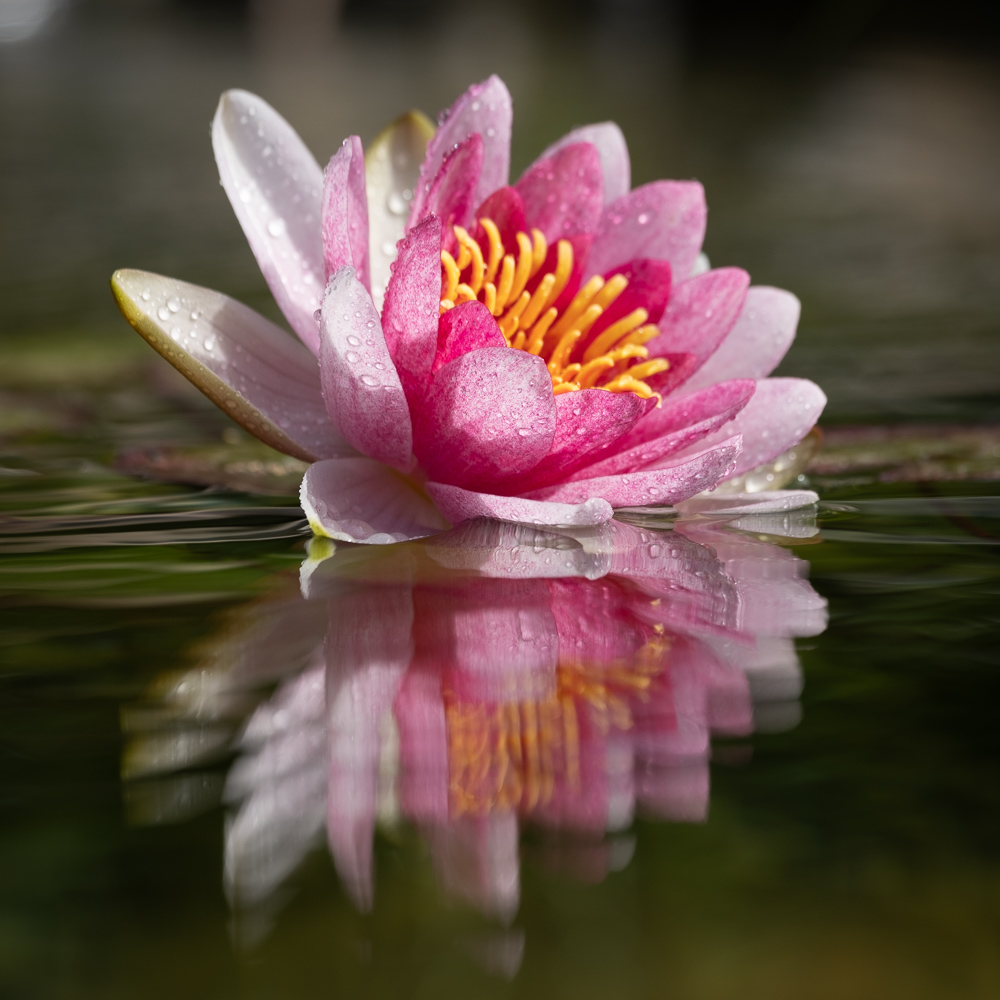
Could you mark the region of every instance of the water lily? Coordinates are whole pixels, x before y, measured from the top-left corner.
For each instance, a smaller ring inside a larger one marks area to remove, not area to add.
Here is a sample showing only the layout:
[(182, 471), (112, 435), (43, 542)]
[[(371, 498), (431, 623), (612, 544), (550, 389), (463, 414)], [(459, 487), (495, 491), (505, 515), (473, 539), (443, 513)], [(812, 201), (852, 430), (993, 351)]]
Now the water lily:
[(416, 538), (478, 516), (539, 524), (593, 525), (609, 520), (615, 508), (675, 504), (725, 481), (735, 482), (792, 447), (812, 428), (826, 400), (813, 382), (768, 377), (793, 340), (799, 309), (795, 296), (775, 288), (750, 288), (747, 272), (731, 267), (709, 270), (701, 251), (707, 218), (703, 189), (694, 181), (658, 181), (632, 190), (625, 138), (612, 122), (578, 128), (544, 151), (513, 186), (508, 183), (512, 106), (506, 86), (493, 76), (464, 93), (434, 127), (413, 113), (383, 132), (365, 156), (359, 137), (348, 137), (323, 171), (289, 124), (259, 97), (238, 90), (223, 94), (213, 126), (213, 143), (222, 181), (278, 305), (302, 343), (224, 294), (139, 271), (118, 271), (111, 282), (122, 312), (144, 337), (230, 415), (267, 444), (312, 463), (303, 480), (301, 500), (316, 534), (374, 544)]

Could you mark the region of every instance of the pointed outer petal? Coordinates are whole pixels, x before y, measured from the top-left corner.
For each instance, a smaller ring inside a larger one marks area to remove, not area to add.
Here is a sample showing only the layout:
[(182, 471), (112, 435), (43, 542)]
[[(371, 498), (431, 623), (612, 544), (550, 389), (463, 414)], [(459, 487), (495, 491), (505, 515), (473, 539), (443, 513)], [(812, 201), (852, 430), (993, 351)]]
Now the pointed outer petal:
[(370, 145), (365, 158), (366, 185), (369, 225), (369, 255), (371, 271), (371, 291), (376, 305), (380, 310), (390, 277), (390, 266), (396, 255), (396, 244), (403, 238), (410, 200), (418, 182), (420, 167), (425, 156), (427, 144), (435, 130), (433, 123), (419, 111), (410, 111), (389, 125)]
[[(474, 571), (485, 577), (512, 579), (553, 578), (580, 576), (595, 579), (607, 574), (610, 565), (609, 544), (601, 545), (602, 538), (579, 540), (571, 535), (544, 530), (532, 525), (477, 518), (436, 536), (426, 547), (427, 554), (438, 564), (457, 571)], [(626, 527), (609, 520), (590, 531), (602, 533), (615, 526)]]
[(573, 481), (532, 491), (528, 496), (536, 500), (566, 503), (582, 503), (591, 498), (602, 498), (614, 507), (627, 506), (673, 504), (690, 497), (713, 485), (726, 476), (734, 465), (740, 450), (740, 440), (738, 436), (679, 461), (672, 455), (675, 464), (667, 468)]
[(306, 471), (300, 491), (300, 500), (314, 534), (345, 541), (384, 544), (428, 536), (448, 526), (430, 502), (407, 479), (374, 460), (360, 458), (334, 459), (315, 463)]
[[(572, 245), (574, 253), (572, 270), (564, 290), (553, 304), (560, 314), (571, 301), (579, 289), (593, 238), (591, 234), (580, 233), (565, 237)], [(533, 293), (544, 276), (557, 270), (558, 242), (550, 244), (545, 261), (534, 277), (526, 285), (527, 290)]]
[(485, 518), (539, 525), (587, 526), (605, 523), (613, 517), (613, 511), (610, 504), (600, 499), (589, 500), (579, 504), (542, 502), (521, 497), (499, 496), (479, 493), (440, 483), (428, 482), (425, 488), (441, 512), (454, 524), (477, 518)]
[(471, 489), (486, 489), (533, 468), (551, 449), (556, 424), (556, 405), (546, 364), (540, 357), (506, 347), (476, 349), (451, 361), (434, 376), (415, 416), (414, 437), (418, 458), (431, 479)]
[(670, 261), (675, 275), (682, 276), (690, 273), (704, 238), (707, 214), (703, 188), (700, 183), (692, 181), (657, 181), (636, 189), (606, 207), (599, 222), (585, 277), (606, 273), (630, 260), (640, 257)]
[(171, 278), (136, 270), (121, 270), (114, 273), (110, 285), (122, 314), (144, 339), (228, 415), (260, 440), (280, 451), (305, 460), (357, 454), (327, 417), (319, 386), (319, 370), (314, 357), (283, 330), (249, 308), (223, 294)]
[(330, 625), (326, 642), (328, 747), (327, 833), (331, 853), (344, 886), (361, 911), (370, 910), (373, 896), (373, 841), (382, 732), (412, 654), (413, 602), (409, 586), (372, 588), (344, 593), (330, 604)]
[(743, 450), (734, 467), (724, 478), (730, 479), (771, 460), (802, 439), (815, 423), (825, 406), (827, 396), (809, 380), (788, 378), (758, 380), (755, 394), (747, 405), (731, 422), (698, 445), (699, 450), (705, 446), (718, 444), (720, 438), (735, 434), (743, 435)]
[(477, 301), (470, 301), (458, 305), (442, 315), (439, 322), (437, 352), (430, 372), (434, 374), (450, 361), (471, 351), (489, 347), (503, 348), (508, 347), (496, 321), (485, 305)]
[(555, 396), (557, 417), (555, 433), (550, 451), (542, 461), (510, 487), (514, 492), (521, 493), (560, 482), (610, 449), (639, 422), (643, 416), (655, 407), (655, 399), (643, 399), (633, 392), (614, 393), (599, 389), (589, 389)]
[[(608, 456), (575, 472), (569, 479), (595, 478), (625, 473), (645, 468), (698, 443), (728, 423), (745, 407), (752, 396), (756, 385), (752, 380), (736, 380), (677, 401), (670, 399), (658, 410), (654, 409), (634, 428), (633, 433)], [(645, 424), (652, 424), (651, 431), (655, 431), (658, 418), (661, 434), (650, 438)], [(632, 444), (633, 438), (639, 438), (638, 443)]]
[(409, 232), (399, 244), (397, 259), (386, 291), (382, 322), (386, 343), (411, 407), (423, 396), (437, 349), (441, 290), (441, 223), (436, 217), (429, 217)]
[(400, 811), (409, 819), (417, 823), (446, 822), (449, 816), (448, 738), (440, 672), (435, 670), (409, 669), (394, 703), (394, 715), (400, 736), (400, 757), (403, 767), (399, 776)]
[(438, 130), (428, 144), (418, 183), (415, 187), (408, 228), (423, 218), (430, 188), (448, 152), (474, 133), (481, 134), (484, 145), (483, 167), (472, 203), (477, 206), (492, 192), (508, 183), (512, 121), (512, 101), (504, 83), (495, 74), (482, 83), (471, 86), (441, 117)]
[(528, 226), (540, 229), (550, 243), (570, 234), (594, 232), (600, 219), (604, 201), (600, 159), (596, 149), (588, 143), (577, 143), (562, 149), (553, 156), (537, 162), (527, 170), (515, 186), (522, 198)]
[(409, 410), (399, 377), (391, 359), (377, 312), (367, 291), (357, 279), (352, 268), (344, 267), (330, 279), (322, 305), (320, 366), (323, 394), (328, 413), (350, 443), (365, 455), (407, 471), (412, 463), (412, 434)]
[[(501, 238), (506, 248), (512, 252), (517, 246), (516, 236), (519, 231), (527, 233), (528, 227), (526, 222), (523, 202), (520, 195), (514, 187), (506, 186), (492, 193), (479, 207), (475, 213), (475, 219), (489, 218), (496, 224)], [(484, 256), (488, 256), (489, 243), (486, 233), (478, 224), (474, 235), (484, 252)]]
[(627, 194), (631, 186), (630, 160), (624, 135), (616, 123), (608, 121), (575, 128), (544, 151), (532, 166), (543, 160), (551, 157), (565, 147), (582, 142), (592, 144), (599, 154), (604, 186), (604, 202), (608, 204)]
[(473, 221), (474, 209), (478, 202), (474, 200), (483, 166), (484, 147), (482, 137), (474, 133), (458, 146), (449, 152), (431, 186), (425, 208), (425, 215), (432, 214), (441, 219), (446, 242), (444, 247), (454, 253), (457, 247), (452, 227), (456, 225), (468, 228)]
[(318, 354), (319, 336), (314, 313), (319, 308), (325, 281), (321, 227), (323, 174), (316, 161), (292, 127), (262, 99), (243, 90), (230, 90), (222, 95), (212, 126), (212, 142), (221, 181), (274, 298), (296, 333), (313, 352)]
[[(641, 259), (632, 261), (611, 273), (605, 274), (605, 279), (611, 278), (613, 274), (621, 274), (630, 281), (626, 288), (604, 313), (599, 317), (578, 349), (581, 353), (607, 327), (628, 315), (638, 308), (645, 308), (649, 314), (646, 323), (659, 324), (671, 295), (671, 267), (668, 262)], [(650, 346), (650, 356), (665, 352), (658, 352)], [(655, 345), (659, 337), (650, 343)]]
[(716, 350), (693, 376), (688, 385), (693, 388), (730, 378), (741, 377), (762, 379), (769, 375), (783, 358), (794, 339), (801, 309), (799, 301), (793, 294), (784, 290), (763, 286), (753, 286), (748, 291), (742, 309), (735, 324)]
[(699, 366), (719, 347), (735, 324), (742, 308), (749, 283), (749, 275), (740, 268), (722, 268), (710, 271), (675, 286), (665, 312), (659, 324), (661, 334), (647, 344), (651, 357), (675, 351), (694, 354)]
[(370, 291), (368, 203), (366, 195), (363, 147), (359, 136), (352, 136), (345, 140), (340, 149), (331, 159), (324, 173), (322, 212), (322, 233), (325, 275), (327, 279), (344, 265), (354, 267), (361, 283)]
[(818, 494), (810, 490), (780, 490), (764, 492), (698, 496), (682, 502), (675, 507), (680, 516), (703, 515), (723, 517), (753, 514), (771, 514), (797, 510), (818, 503)]

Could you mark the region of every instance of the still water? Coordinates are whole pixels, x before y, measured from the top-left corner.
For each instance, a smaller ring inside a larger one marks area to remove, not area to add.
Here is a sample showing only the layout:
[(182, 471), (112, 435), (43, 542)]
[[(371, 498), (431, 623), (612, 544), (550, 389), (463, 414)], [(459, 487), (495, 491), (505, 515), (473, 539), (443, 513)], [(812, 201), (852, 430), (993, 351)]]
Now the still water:
[[(805, 75), (689, 63), (669, 23), (589, 22), (558, 30), (520, 6), (467, 4), (432, 23), (290, 27), (263, 1), (241, 19), (200, 19), (185, 5), (64, 4), (39, 35), (0, 50), (0, 209), (0, 810), (0, 995), (18, 998), (576, 997), (993, 997), (1000, 994), (1000, 747), (996, 722), (1000, 520), (997, 432), (968, 432), (975, 456), (925, 461), (929, 444), (889, 443), (866, 465), (843, 420), (995, 421), (1000, 209), (995, 187), (1000, 75), (985, 59), (926, 47), (854, 51)], [(491, 70), (502, 72), (515, 96), (515, 168), (572, 124), (614, 116), (630, 138), (636, 180), (698, 175), (709, 189), (709, 254), (804, 298), (802, 334), (781, 372), (815, 378), (830, 393), (828, 452), (809, 474), (822, 503), (798, 515), (634, 513), (601, 530), (556, 533), (481, 522), (392, 550), (310, 544), (293, 487), (299, 470), (253, 448), (123, 327), (105, 287), (113, 267), (141, 266), (221, 288), (263, 310), (272, 308), (214, 176), (206, 130), (219, 90), (247, 85), (283, 109), (322, 158), (351, 130), (366, 138), (410, 103), (432, 111)], [(130, 476), (173, 452), (188, 447), (187, 487)], [(938, 425), (920, 441), (954, 440)]]

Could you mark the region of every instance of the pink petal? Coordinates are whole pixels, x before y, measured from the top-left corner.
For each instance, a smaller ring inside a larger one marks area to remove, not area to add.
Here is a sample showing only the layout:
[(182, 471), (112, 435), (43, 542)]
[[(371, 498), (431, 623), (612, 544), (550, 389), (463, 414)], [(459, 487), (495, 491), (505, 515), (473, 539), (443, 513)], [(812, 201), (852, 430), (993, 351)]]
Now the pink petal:
[[(527, 233), (528, 228), (525, 218), (524, 206), (520, 195), (514, 187), (505, 186), (492, 193), (479, 207), (475, 213), (475, 219), (489, 218), (496, 224), (502, 241), (506, 247), (512, 250), (517, 246), (516, 236), (519, 231)], [(489, 245), (485, 231), (478, 227), (475, 236), (484, 251), (484, 255), (488, 256)]]
[(717, 349), (693, 376), (688, 384), (692, 388), (735, 377), (762, 379), (769, 375), (783, 358), (794, 339), (800, 312), (800, 301), (791, 293), (781, 289), (759, 286), (750, 287), (736, 323)]
[(755, 394), (746, 407), (730, 423), (707, 439), (707, 444), (717, 444), (720, 438), (734, 434), (742, 434), (745, 447), (733, 469), (725, 478), (739, 475), (771, 460), (801, 440), (814, 425), (826, 404), (826, 397), (817, 385), (807, 380), (791, 378), (775, 378), (758, 380)]
[(542, 358), (506, 347), (479, 349), (455, 358), (436, 373), (415, 416), (414, 437), (417, 455), (430, 478), (472, 489), (485, 488), (533, 468), (551, 448), (556, 422), (556, 407), (549, 374)]
[(307, 469), (300, 489), (300, 500), (314, 533), (339, 540), (372, 544), (387, 544), (426, 536), (446, 528), (447, 524), (431, 503), (405, 478), (394, 473), (384, 465), (368, 458), (348, 458), (316, 462)]
[(665, 313), (659, 323), (661, 334), (647, 345), (652, 356), (672, 352), (692, 353), (699, 366), (714, 352), (735, 324), (742, 308), (749, 282), (748, 273), (738, 268), (723, 268), (710, 271), (675, 285)]
[(314, 314), (320, 305), (325, 281), (321, 225), (323, 177), (320, 167), (290, 125), (262, 99), (245, 91), (231, 90), (222, 95), (212, 126), (212, 141), (221, 181), (275, 300), (299, 337), (317, 355), (319, 350), (319, 333)]
[(588, 143), (579, 143), (563, 148), (552, 157), (539, 161), (528, 169), (515, 186), (523, 201), (527, 225), (540, 229), (550, 243), (570, 234), (594, 232), (599, 221), (604, 200), (600, 160), (596, 149)]
[(651, 409), (643, 420), (636, 425), (622, 444), (626, 449), (658, 438), (662, 435), (682, 430), (720, 416), (725, 420), (731, 419), (743, 408), (754, 393), (756, 382), (746, 379), (721, 383), (700, 391), (675, 395), (664, 399), (660, 407)]
[(408, 227), (412, 226), (423, 217), (430, 188), (448, 153), (475, 132), (480, 134), (484, 144), (483, 167), (472, 203), (477, 206), (492, 192), (508, 183), (512, 110), (510, 95), (502, 81), (495, 74), (482, 83), (471, 86), (442, 116), (438, 130), (429, 142), (418, 185), (415, 190)]
[(436, 217), (429, 217), (411, 230), (398, 245), (398, 257), (394, 264), (385, 296), (382, 325), (387, 346), (409, 401), (413, 404), (423, 395), (437, 348), (441, 287), (441, 223)]
[(357, 454), (328, 418), (320, 389), (319, 367), (313, 355), (289, 334), (244, 305), (219, 292), (147, 272), (122, 269), (112, 277), (112, 289), (123, 313), (143, 337), (227, 414), (271, 447), (306, 460)]
[(535, 490), (527, 495), (532, 499), (573, 504), (579, 504), (593, 498), (604, 499), (614, 507), (649, 505), (667, 505), (679, 502), (714, 485), (730, 472), (740, 451), (740, 438), (734, 437), (664, 469), (586, 479)]
[(618, 442), (654, 404), (654, 400), (646, 400), (631, 392), (613, 393), (599, 389), (589, 389), (555, 396), (557, 417), (555, 433), (550, 451), (540, 463), (512, 486), (513, 491), (520, 493), (559, 482)]
[(459, 304), (442, 315), (439, 322), (437, 351), (431, 369), (432, 375), (453, 359), (471, 351), (489, 347), (508, 347), (496, 321), (485, 305), (477, 301), (470, 301)]
[(535, 162), (549, 158), (565, 147), (582, 142), (593, 144), (599, 155), (603, 178), (605, 205), (629, 193), (631, 184), (630, 161), (626, 141), (618, 124), (610, 121), (577, 127), (545, 150)]
[(366, 196), (364, 154), (360, 138), (351, 135), (331, 159), (324, 174), (322, 212), (322, 232), (325, 275), (327, 279), (344, 265), (354, 268), (361, 283), (370, 291), (368, 204)]
[(458, 146), (449, 152), (432, 183), (427, 199), (425, 213), (436, 215), (441, 219), (445, 236), (445, 247), (454, 253), (458, 246), (453, 233), (453, 225), (468, 227), (473, 219), (473, 210), (478, 203), (475, 199), (478, 183), (483, 167), (484, 146), (482, 137), (478, 133), (470, 136)]
[(411, 669), (407, 673), (394, 704), (394, 714), (400, 737), (400, 757), (406, 763), (400, 776), (400, 804), (403, 812), (412, 822), (423, 823), (432, 821), (447, 822), (449, 815), (448, 737), (440, 673), (424, 669)]
[[(572, 479), (589, 479), (620, 474), (648, 467), (700, 442), (730, 422), (752, 397), (756, 384), (751, 380), (740, 380), (712, 387), (704, 392), (679, 400), (668, 399), (659, 410), (653, 410), (613, 454), (574, 473)], [(648, 436), (647, 425), (653, 430), (658, 424), (660, 431), (655, 437)], [(627, 447), (640, 434), (640, 442)]]
[(611, 519), (613, 512), (610, 504), (600, 499), (588, 500), (580, 504), (545, 502), (521, 497), (499, 496), (480, 493), (441, 483), (427, 482), (426, 490), (443, 514), (455, 525), (478, 517), (540, 525), (566, 525), (585, 526), (601, 524)]
[(697, 182), (657, 181), (634, 190), (606, 207), (599, 224), (585, 276), (607, 273), (633, 259), (648, 258), (668, 261), (677, 277), (689, 274), (703, 242), (707, 215), (703, 187)]
[[(649, 315), (646, 322), (656, 325), (660, 322), (671, 296), (672, 273), (670, 264), (665, 261), (640, 259), (631, 261), (615, 270), (614, 274), (620, 274), (628, 280), (628, 286), (597, 320), (577, 350), (582, 351), (609, 326), (628, 315), (638, 308), (644, 308)], [(658, 339), (652, 341), (650, 352), (653, 356), (667, 352), (653, 350), (652, 346)], [(609, 278), (613, 275), (609, 273), (603, 276)]]
[(356, 278), (353, 269), (345, 266), (330, 279), (322, 305), (320, 367), (324, 398), (328, 412), (347, 440), (364, 454), (407, 471), (412, 461), (412, 435), (409, 411), (400, 380), (390, 357), (377, 312), (367, 291)]

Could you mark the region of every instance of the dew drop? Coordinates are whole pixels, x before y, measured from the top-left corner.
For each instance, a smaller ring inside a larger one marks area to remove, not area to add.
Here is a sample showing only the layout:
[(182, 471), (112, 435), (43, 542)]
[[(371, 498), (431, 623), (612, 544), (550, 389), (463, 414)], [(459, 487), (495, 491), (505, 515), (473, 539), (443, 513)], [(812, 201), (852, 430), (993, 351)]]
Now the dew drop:
[(407, 208), (406, 202), (401, 193), (394, 191), (389, 194), (387, 201), (388, 210), (394, 215), (401, 216), (406, 212)]
[(167, 307), (171, 313), (175, 313), (179, 311), (180, 307), (180, 300), (174, 297), (167, 301)]
[(147, 302), (151, 300), (151, 296), (150, 291), (146, 290), (141, 293), (142, 300)]
[(357, 363), (360, 359), (360, 355), (356, 352), (352, 351), (348, 351), (345, 355), (347, 361), (352, 364)]
[(277, 238), (285, 234), (286, 230), (286, 225), (283, 219), (277, 218), (271, 220), (267, 225), (268, 233), (273, 237)]
[(371, 375), (367, 374), (361, 376), (360, 380), (365, 386), (374, 387), (379, 385), (378, 379)]
[(360, 338), (354, 335), (349, 335), (346, 339), (348, 344), (354, 347), (360, 346), (361, 342)]
[(650, 214), (645, 212), (640, 214), (637, 218), (637, 222), (641, 225), (646, 225), (650, 220)]
[(160, 306), (157, 311), (157, 315), (160, 320), (168, 320), (171, 314), (166, 306)]
[(390, 259), (395, 257), (397, 252), (395, 243), (391, 241), (384, 241), (381, 247), (382, 254)]

